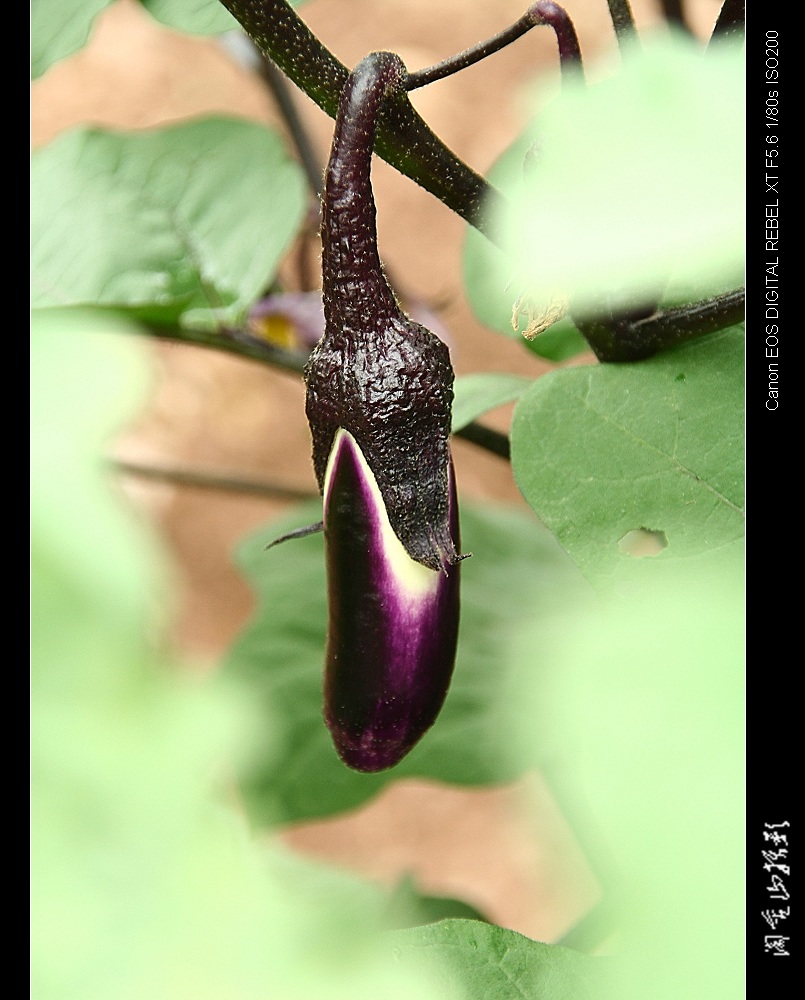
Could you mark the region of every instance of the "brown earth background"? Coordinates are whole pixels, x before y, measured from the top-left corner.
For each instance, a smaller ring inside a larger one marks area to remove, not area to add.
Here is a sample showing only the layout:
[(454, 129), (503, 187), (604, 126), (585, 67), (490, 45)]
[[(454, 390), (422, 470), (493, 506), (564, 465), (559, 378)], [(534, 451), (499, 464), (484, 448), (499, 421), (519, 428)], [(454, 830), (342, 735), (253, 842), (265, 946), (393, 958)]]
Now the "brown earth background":
[[(422, 891), (465, 899), (497, 923), (544, 941), (556, 940), (595, 902), (599, 891), (571, 834), (538, 774), (514, 786), (467, 790), (414, 780), (397, 781), (368, 805), (350, 814), (285, 830), (282, 837), (296, 849), (392, 885), (408, 874)], [(159, 24), (134, 0), (117, 0), (98, 18), (87, 47), (52, 68), (32, 86), (32, 144), (37, 148), (78, 123), (138, 130), (213, 113), (235, 115), (285, 128), (269, 93), (257, 77), (240, 67), (215, 40), (181, 35)], [(276, 482), (315, 493), (302, 380), (258, 365), (193, 347), (153, 344), (153, 396), (132, 427), (115, 446), (114, 457), (154, 466), (217, 472)], [(177, 596), (174, 637), (178, 649), (212, 669), (253, 610), (253, 595), (232, 564), (231, 552), (241, 540), (286, 508), (279, 500), (126, 477), (125, 488), (133, 502), (154, 522), (174, 563)], [(429, 194), (377, 159), (373, 173), (381, 254), (403, 291), (430, 304), (449, 331), (455, 372), (502, 371), (538, 376), (552, 368), (515, 342), (485, 329), (472, 315), (463, 292), (460, 264), (465, 224)], [(299, 12), (315, 33), (349, 67), (373, 49), (397, 51), (411, 70), (430, 65), (497, 32), (523, 14), (525, 0), (311, 0)], [(549, 29), (538, 29), (503, 52), (463, 73), (411, 94), (414, 105), (437, 134), (471, 166), (483, 174), (519, 132), (534, 107), (534, 84), (554, 85), (557, 71), (556, 43)], [(522, 504), (507, 463), (457, 439), (454, 454), (461, 495), (477, 499)], [(567, 0), (592, 80), (597, 57), (614, 51), (615, 41), (605, 0)], [(332, 134), (332, 121), (301, 93), (294, 91), (297, 106), (324, 164)], [(707, 38), (720, 6), (717, 0), (688, 0), (685, 16), (697, 36)], [(658, 2), (631, 0), (638, 27), (648, 29), (661, 20)], [(512, 407), (503, 407), (484, 420), (506, 431)], [(296, 269), (289, 260), (282, 273), (294, 288)]]

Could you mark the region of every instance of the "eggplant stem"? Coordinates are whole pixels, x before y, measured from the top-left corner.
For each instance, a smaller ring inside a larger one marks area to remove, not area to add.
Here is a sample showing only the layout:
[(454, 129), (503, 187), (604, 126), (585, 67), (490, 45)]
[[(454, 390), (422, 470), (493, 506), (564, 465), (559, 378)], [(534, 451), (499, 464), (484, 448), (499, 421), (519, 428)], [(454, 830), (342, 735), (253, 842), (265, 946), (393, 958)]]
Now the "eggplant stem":
[(553, 27), (557, 35), (563, 73), (568, 71), (575, 77), (582, 63), (580, 46), (572, 21), (563, 8), (547, 0), (539, 0), (530, 6), (520, 18), (507, 28), (495, 35), (461, 52), (427, 68), (409, 73), (405, 85), (406, 92), (417, 89), (447, 77), (468, 67), (503, 49), (536, 26), (547, 25)]

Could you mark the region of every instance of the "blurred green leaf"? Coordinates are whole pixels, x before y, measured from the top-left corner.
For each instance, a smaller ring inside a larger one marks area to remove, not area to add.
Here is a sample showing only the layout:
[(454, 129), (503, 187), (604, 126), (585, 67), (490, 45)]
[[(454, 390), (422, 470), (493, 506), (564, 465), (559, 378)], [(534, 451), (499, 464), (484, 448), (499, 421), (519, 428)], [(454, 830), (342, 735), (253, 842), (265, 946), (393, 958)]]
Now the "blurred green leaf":
[(126, 310), (132, 315), (158, 323), (181, 322), (186, 325), (233, 323), (268, 284), (301, 221), (305, 205), (304, 184), (300, 168), (286, 156), (279, 136), (260, 125), (237, 120), (210, 118), (147, 132), (123, 134), (89, 129), (72, 130), (34, 154), (32, 165), (32, 290), (34, 306), (97, 305)]
[[(523, 495), (592, 582), (607, 586), (625, 577), (646, 579), (670, 560), (741, 560), (744, 530), (743, 495), (744, 463), (743, 411), (744, 387), (744, 340), (742, 328), (732, 328), (646, 361), (633, 364), (587, 366), (553, 372), (537, 380), (517, 405), (511, 431), (513, 470)], [(638, 559), (621, 549), (626, 535), (634, 531), (656, 532), (667, 540), (667, 547), (653, 558)]]
[[(35, 78), (41, 75), (54, 63), (76, 52), (86, 44), (95, 18), (100, 11), (109, 6), (112, 0), (33, 0), (31, 9), (32, 75)], [(140, 0), (143, 6), (155, 18), (166, 25), (177, 30), (200, 35), (219, 33), (239, 29), (237, 22), (217, 0)]]
[(232, 30), (239, 30), (239, 24), (218, 0), (139, 0), (154, 18), (168, 26), (184, 32), (201, 35), (221, 33)]
[(150, 612), (163, 603), (165, 586), (153, 538), (116, 497), (99, 452), (145, 387), (145, 364), (124, 321), (76, 312), (50, 312), (32, 317), (32, 628), (31, 775), (31, 982), (36, 1000), (201, 1000), (275, 998), (286, 1000), (440, 1000), (424, 972), (394, 966), (380, 932), (387, 903), (381, 892), (352, 878), (298, 860), (252, 842), (228, 792), (231, 775), (256, 752), (269, 756), (278, 745), (273, 713), (264, 702), (258, 716), (234, 681), (182, 671), (165, 650)]
[(530, 134), (538, 137), (539, 147), (533, 173), (506, 190), (511, 202), (504, 221), (513, 263), (498, 265), (496, 280), (525, 284), (535, 299), (569, 296), (577, 313), (596, 307), (602, 297), (625, 306), (662, 292), (669, 278), (693, 283), (703, 296), (727, 285), (739, 286), (743, 280), (745, 95), (743, 52), (732, 45), (703, 53), (699, 43), (671, 32), (645, 37), (619, 67), (591, 86), (569, 85), (542, 111)]
[(384, 923), (391, 929), (402, 929), (452, 918), (479, 920), (487, 923), (487, 918), (479, 911), (462, 900), (448, 897), (439, 897), (425, 894), (419, 891), (412, 876), (405, 876), (399, 882), (388, 899), (384, 916)]
[[(515, 301), (528, 290), (528, 282), (523, 282), (521, 267), (512, 267), (500, 249), (474, 227), (468, 227), (462, 258), (464, 285), (469, 303), (478, 320), (498, 333), (521, 340), (524, 346), (533, 353), (552, 361), (563, 361), (587, 349), (587, 343), (569, 320), (559, 321), (532, 340), (526, 340), (521, 336), (526, 324), (521, 317), (516, 330), (511, 323)], [(490, 182), (505, 191), (517, 192), (523, 184), (523, 164), (527, 149), (534, 139), (530, 128), (515, 141), (490, 169), (487, 175)]]
[(745, 611), (742, 572), (670, 562), (643, 587), (578, 621), (576, 628), (554, 639), (550, 666), (535, 683), (530, 668), (531, 648), (539, 637), (527, 627), (512, 643), (517, 699), (512, 701), (510, 752), (519, 758), (543, 761), (547, 746), (551, 749), (553, 785), (593, 852), (589, 859), (604, 881), (604, 895), (616, 912), (609, 985), (600, 995), (608, 1000), (677, 1000), (732, 1000), (743, 993), (745, 781), (744, 715)]
[(592, 1000), (600, 995), (595, 986), (598, 960), (558, 946), (540, 943), (510, 930), (473, 920), (449, 919), (434, 924), (395, 932), (392, 936), (397, 962), (432, 965), (434, 975), (442, 990), (442, 1000), (453, 1000), (459, 988), (469, 1000)]
[[(522, 772), (515, 762), (501, 766), (500, 741), (506, 738), (499, 695), (505, 684), (505, 645), (515, 625), (536, 616), (543, 628), (574, 613), (575, 603), (588, 593), (575, 568), (549, 534), (523, 512), (462, 505), (462, 549), (474, 553), (462, 566), (461, 623), (456, 667), (451, 688), (439, 719), (417, 747), (395, 768), (379, 774), (358, 774), (348, 769), (336, 755), (322, 717), (322, 673), (326, 626), (326, 602), (323, 542), (320, 535), (295, 540), (265, 552), (265, 545), (291, 528), (322, 519), (319, 504), (303, 507), (293, 516), (269, 526), (243, 545), (236, 560), (257, 594), (258, 608), (252, 621), (233, 644), (225, 669), (242, 680), (254, 693), (255, 700), (275, 707), (284, 727), (283, 750), (245, 774), (243, 788), (249, 810), (259, 822), (271, 818), (270, 809), (279, 805), (278, 821), (294, 821), (338, 812), (360, 805), (391, 781), (404, 776), (420, 776), (457, 784), (487, 784), (511, 779)], [(537, 648), (532, 668), (538, 673), (544, 665)]]
[[(31, 522), (33, 567), (42, 570), (42, 577), (34, 573), (34, 653), (41, 647), (45, 661), (59, 653), (66, 658), (72, 649), (82, 650), (74, 669), (89, 670), (93, 663), (103, 664), (104, 643), (119, 634), (120, 649), (136, 641), (147, 615), (148, 593), (159, 589), (159, 560), (154, 539), (134, 516), (111, 498), (101, 456), (113, 432), (132, 411), (134, 401), (143, 397), (147, 383), (147, 367), (121, 334), (136, 329), (123, 319), (62, 310), (33, 313), (31, 347)], [(33, 655), (33, 681), (40, 680), (38, 655)], [(67, 614), (70, 603), (85, 610), (79, 614)], [(106, 628), (106, 638), (99, 643), (98, 626)], [(169, 607), (167, 587), (160, 602)], [(100, 680), (93, 672), (92, 684)]]
[(523, 376), (500, 373), (476, 373), (455, 378), (454, 386), (454, 398), (452, 410), (452, 433), (456, 432), (486, 412), (520, 397), (531, 384), (533, 380)]
[(95, 18), (99, 12), (109, 5), (112, 0), (31, 0), (31, 69), (33, 78), (39, 77), (54, 63), (80, 49), (87, 41)]

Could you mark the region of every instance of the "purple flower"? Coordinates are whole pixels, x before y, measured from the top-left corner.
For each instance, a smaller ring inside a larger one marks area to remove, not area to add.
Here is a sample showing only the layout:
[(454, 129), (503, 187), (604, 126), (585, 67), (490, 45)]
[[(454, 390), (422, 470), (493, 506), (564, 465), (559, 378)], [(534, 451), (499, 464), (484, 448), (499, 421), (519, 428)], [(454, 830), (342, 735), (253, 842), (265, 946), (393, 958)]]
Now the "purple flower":
[(256, 302), (249, 311), (247, 322), (249, 330), (254, 334), (288, 349), (310, 350), (320, 339), (324, 331), (324, 317), (321, 292), (316, 290), (308, 292), (274, 293)]

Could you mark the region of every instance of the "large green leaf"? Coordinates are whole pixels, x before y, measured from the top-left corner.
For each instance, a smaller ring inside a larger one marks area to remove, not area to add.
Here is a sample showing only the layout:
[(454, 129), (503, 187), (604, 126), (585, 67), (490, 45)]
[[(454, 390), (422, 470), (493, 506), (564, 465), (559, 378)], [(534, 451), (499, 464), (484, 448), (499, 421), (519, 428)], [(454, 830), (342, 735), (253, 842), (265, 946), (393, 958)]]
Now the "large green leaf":
[(600, 995), (594, 986), (599, 961), (559, 946), (539, 943), (513, 931), (473, 920), (448, 919), (438, 923), (395, 932), (392, 936), (397, 961), (431, 968), (440, 986), (443, 1000), (452, 1000), (457, 996), (466, 996), (467, 1000), (590, 1000)]
[(449, 897), (427, 895), (418, 890), (414, 879), (409, 875), (405, 875), (400, 881), (388, 897), (384, 922), (389, 929), (397, 930), (441, 921), (447, 919), (464, 919), (488, 922), (486, 917), (474, 907), (461, 900)]
[[(66, 665), (70, 645), (91, 648), (98, 635), (81, 629), (86, 617), (97, 632), (100, 617), (106, 628), (103, 645), (111, 656), (110, 641), (118, 633), (124, 646), (133, 639), (144, 622), (147, 589), (155, 587), (157, 558), (154, 541), (128, 511), (111, 500), (99, 456), (114, 427), (130, 415), (134, 401), (143, 398), (147, 382), (143, 361), (119, 334), (132, 332), (134, 326), (116, 317), (98, 317), (54, 311), (33, 314), (31, 345), (31, 523), (33, 558), (37, 566), (40, 551), (47, 554), (48, 576), (60, 583), (55, 590), (34, 588), (34, 599), (45, 602), (34, 616), (33, 648), (60, 650)], [(60, 614), (58, 594), (68, 594), (73, 604), (73, 615)], [(81, 658), (82, 671), (86, 674), (92, 663), (103, 663), (103, 656)], [(39, 679), (39, 658), (34, 654), (34, 679)], [(78, 606), (86, 607), (86, 614), (75, 613)]]
[[(477, 318), (489, 328), (507, 336), (519, 338), (527, 348), (537, 355), (556, 361), (566, 360), (587, 349), (587, 343), (568, 319), (557, 322), (532, 340), (524, 341), (522, 334), (526, 326), (524, 319), (519, 317), (517, 328), (513, 326), (513, 309), (518, 298), (528, 291), (529, 283), (523, 279), (521, 269), (512, 266), (499, 248), (473, 227), (468, 227), (462, 257), (464, 284), (468, 300)], [(530, 127), (526, 132), (515, 140), (488, 172), (490, 182), (501, 189), (516, 195), (524, 185), (523, 166), (525, 155), (534, 138), (533, 131)]]
[[(139, 0), (153, 17), (172, 28), (192, 34), (206, 35), (241, 30), (237, 20), (218, 0)], [(289, 6), (296, 8), (302, 6), (305, 0), (289, 0)]]
[[(631, 308), (642, 299), (674, 304), (740, 285), (743, 279), (744, 207), (744, 93), (742, 53), (730, 47), (706, 53), (688, 39), (669, 34), (646, 38), (642, 47), (628, 52), (621, 65), (597, 70), (603, 79), (593, 85), (569, 84), (546, 106), (489, 171), (490, 180), (506, 195), (502, 224), (506, 254), (476, 231), (468, 230), (463, 259), (465, 285), (472, 308), (482, 322), (501, 333), (518, 336), (512, 325), (513, 306), (519, 301), (521, 316), (553, 311), (557, 305), (572, 303), (574, 316), (599, 312), (602, 301)], [(539, 355), (559, 362), (586, 349), (586, 343), (570, 321), (564, 318), (527, 343)]]
[[(285, 730), (281, 753), (257, 762), (245, 776), (244, 789), (251, 812), (258, 819), (297, 820), (339, 812), (364, 802), (393, 778), (416, 775), (459, 784), (481, 784), (511, 779), (520, 772), (515, 762), (502, 763), (501, 741), (506, 739), (506, 719), (501, 697), (506, 685), (506, 641), (517, 624), (533, 619), (547, 629), (563, 615), (572, 615), (583, 586), (574, 567), (547, 532), (524, 513), (492, 508), (479, 509), (466, 504), (462, 509), (462, 548), (474, 556), (462, 564), (462, 596), (459, 646), (453, 684), (439, 719), (419, 744), (396, 768), (381, 774), (358, 774), (345, 767), (336, 755), (322, 717), (322, 672), (326, 625), (325, 568), (321, 535), (290, 541), (266, 553), (265, 544), (293, 527), (321, 519), (321, 507), (310, 505), (291, 518), (267, 528), (242, 546), (237, 561), (257, 593), (258, 608), (252, 621), (232, 647), (226, 669), (248, 682), (258, 699), (281, 719)], [(537, 674), (544, 666), (538, 648), (532, 661)]]
[(603, 298), (632, 307), (641, 297), (661, 295), (669, 279), (698, 288), (702, 295), (743, 281), (745, 96), (743, 54), (740, 47), (722, 46), (703, 53), (700, 44), (671, 32), (647, 37), (624, 56), (617, 67), (598, 68), (598, 82), (563, 86), (561, 94), (544, 107), (530, 133), (539, 139), (538, 154), (526, 184), (520, 176), (506, 191), (509, 200), (503, 224), (512, 259), (502, 269), (502, 278), (523, 284), (535, 300), (569, 297), (575, 312), (597, 308)]
[(96, 305), (125, 310), (153, 322), (182, 322), (189, 325), (234, 322), (272, 278), (281, 257), (300, 224), (304, 209), (304, 184), (299, 167), (286, 156), (279, 136), (265, 127), (244, 121), (212, 118), (146, 132), (124, 134), (82, 128), (63, 135), (33, 156), (32, 167), (32, 290), (34, 306)]
[[(609, 584), (625, 575), (651, 574), (668, 560), (709, 560), (741, 558), (744, 527), (743, 498), (743, 383), (744, 341), (742, 328), (733, 328), (646, 361), (633, 364), (589, 366), (554, 372), (540, 378), (518, 403), (512, 426), (512, 459), (515, 477), (525, 498), (593, 583)], [(656, 557), (637, 559), (623, 548), (630, 531), (651, 533), (668, 543)]]
[(534, 683), (530, 666), (533, 644), (544, 639), (526, 627), (512, 642), (518, 699), (512, 701), (510, 752), (518, 759), (544, 763), (546, 746), (552, 748), (548, 776), (602, 883), (615, 943), (604, 1000), (730, 1000), (743, 994), (745, 927), (745, 600), (743, 574), (723, 567), (679, 561), (666, 564), (644, 585), (577, 620), (576, 627), (555, 638), (550, 668)]
[(34, 78), (39, 77), (54, 63), (80, 49), (87, 41), (95, 18), (112, 0), (33, 0), (31, 7), (31, 71)]
[(218, 0), (139, 0), (153, 17), (172, 28), (189, 33), (202, 35), (215, 34), (238, 29), (238, 24), (234, 18)]
[(456, 378), (454, 386), (454, 398), (452, 410), (452, 433), (456, 432), (486, 412), (519, 398), (531, 384), (533, 380), (523, 376), (501, 373), (474, 373)]
[(31, 960), (32, 995), (41, 1000), (198, 1000), (203, 997), (243, 1000), (265, 997), (334, 1000), (438, 1000), (422, 973), (395, 966), (379, 933), (388, 904), (378, 888), (252, 842), (224, 787), (238, 761), (277, 739), (277, 729), (264, 704), (259, 717), (230, 677), (206, 676), (170, 661), (151, 612), (165, 608), (164, 562), (156, 556), (155, 541), (115, 494), (100, 451), (145, 389), (145, 361), (134, 338), (116, 335), (131, 328), (114, 317), (51, 313), (34, 315), (32, 338), (32, 421)]
[[(87, 42), (94, 20), (98, 13), (110, 4), (111, 0), (33, 0), (31, 9), (32, 73), (34, 79), (46, 71), (52, 64), (74, 53)], [(238, 24), (218, 0), (141, 0), (142, 5), (158, 20), (175, 29), (195, 34), (213, 34), (238, 29)]]

